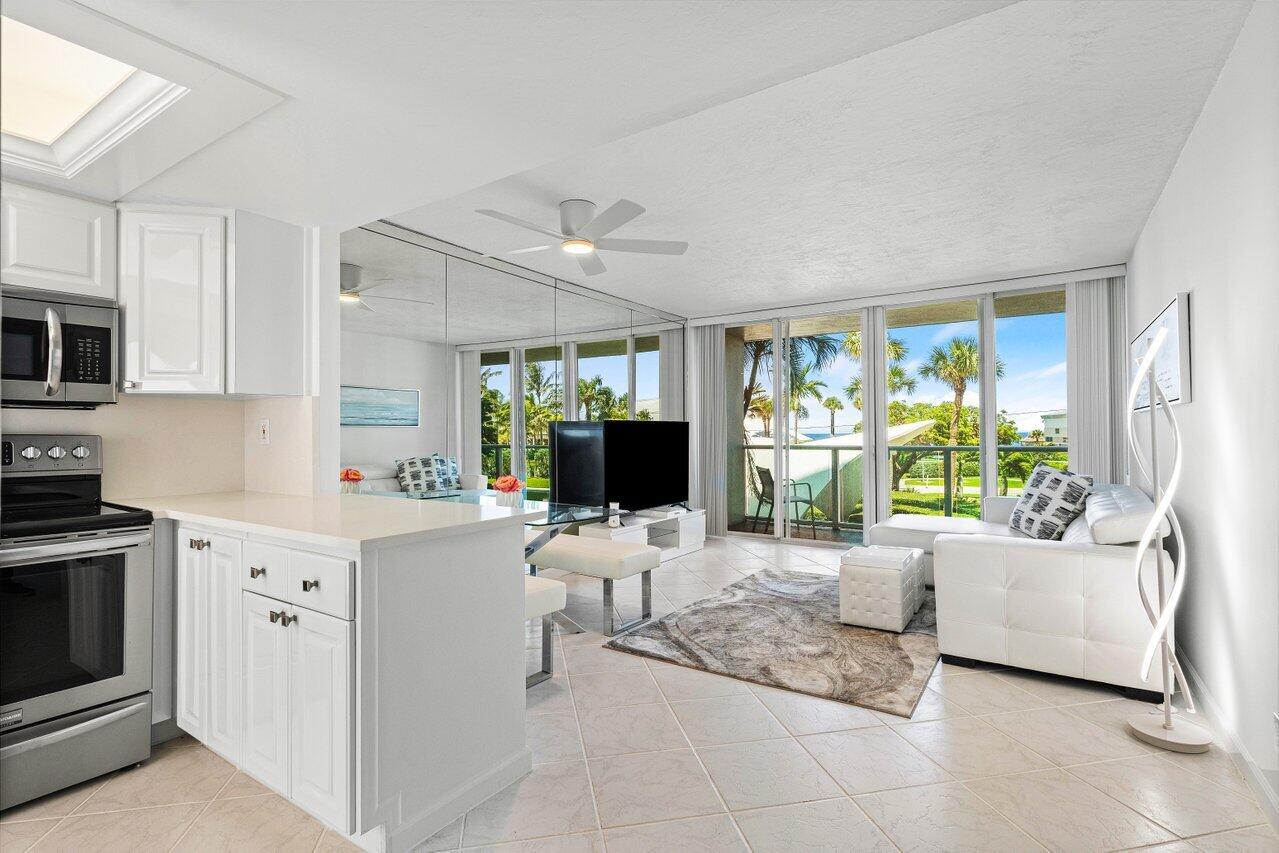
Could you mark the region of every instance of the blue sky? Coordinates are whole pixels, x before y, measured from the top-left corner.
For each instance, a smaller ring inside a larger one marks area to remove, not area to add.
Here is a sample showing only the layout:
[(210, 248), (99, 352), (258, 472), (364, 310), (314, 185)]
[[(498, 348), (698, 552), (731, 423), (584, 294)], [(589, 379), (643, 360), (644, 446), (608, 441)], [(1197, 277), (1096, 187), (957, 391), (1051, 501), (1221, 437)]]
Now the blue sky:
[[(1005, 366), (1005, 375), (997, 385), (997, 406), (1008, 412), (1023, 433), (1043, 427), (1039, 413), (1064, 409), (1066, 405), (1065, 342), (1065, 321), (1063, 313), (998, 319), (996, 325), (996, 349)], [(891, 334), (906, 344), (907, 354), (901, 366), (918, 381), (914, 394), (897, 394), (893, 399), (937, 403), (951, 401), (953, 393), (949, 386), (919, 377), (918, 370), (933, 346), (943, 345), (953, 337), (965, 335), (977, 338), (977, 321), (892, 329)], [(840, 354), (832, 365), (818, 376), (827, 384), (826, 394), (840, 397), (846, 408), (836, 415), (837, 428), (850, 428), (860, 421), (860, 414), (843, 395), (843, 389), (860, 370), (857, 363)], [(829, 412), (814, 399), (804, 401), (810, 415), (800, 418), (801, 428), (829, 430)], [(964, 403), (971, 405), (977, 402), (976, 385), (969, 387)]]

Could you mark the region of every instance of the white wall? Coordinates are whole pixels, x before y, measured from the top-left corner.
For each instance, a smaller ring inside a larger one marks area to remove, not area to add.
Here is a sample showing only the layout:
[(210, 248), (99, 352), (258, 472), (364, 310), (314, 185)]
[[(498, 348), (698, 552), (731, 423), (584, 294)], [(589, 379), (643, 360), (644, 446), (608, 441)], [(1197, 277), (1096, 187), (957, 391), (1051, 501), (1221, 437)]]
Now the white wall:
[(1187, 447), (1183, 479), (1176, 505), (1188, 541), (1188, 582), (1177, 622), (1182, 654), (1201, 676), (1222, 720), (1265, 785), (1274, 810), (1279, 783), (1275, 712), (1279, 709), (1279, 492), (1269, 441), (1279, 420), (1279, 132), (1279, 2), (1256, 3), (1178, 161), (1135, 246), (1128, 268), (1129, 333), (1134, 336), (1178, 291), (1191, 291), (1193, 401), (1176, 409)]
[(391, 465), (395, 459), (438, 452), (444, 454), (449, 453), (449, 439), (454, 416), (454, 406), (449, 393), (451, 364), (446, 345), (344, 330), (341, 335), (341, 384), (419, 390), (420, 427), (391, 427), (341, 426), (341, 462), (342, 466), (375, 463)]

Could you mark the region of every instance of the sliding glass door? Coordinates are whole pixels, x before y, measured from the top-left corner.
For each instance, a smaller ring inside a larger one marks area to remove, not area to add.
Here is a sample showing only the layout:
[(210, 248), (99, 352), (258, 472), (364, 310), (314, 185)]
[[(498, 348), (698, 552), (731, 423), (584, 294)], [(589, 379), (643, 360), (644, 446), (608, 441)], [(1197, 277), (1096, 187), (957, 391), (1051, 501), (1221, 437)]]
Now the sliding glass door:
[(524, 352), (524, 396), (525, 464), (526, 483), (530, 497), (541, 498), (549, 495), (549, 441), (550, 423), (564, 419), (562, 376), (562, 347), (558, 345), (527, 348)]
[(480, 380), (481, 454), (482, 472), (491, 484), (496, 478), (513, 472), (513, 461), (511, 457), (511, 407), (512, 391), (511, 352), (507, 350), (480, 353)]
[(887, 308), (884, 348), (884, 376), (880, 391), (886, 398), (886, 433), (888, 508), (893, 513), (980, 517), (982, 489), (981, 474), (981, 336), (978, 299), (971, 299)]
[(774, 443), (776, 419), (774, 353), (774, 323), (767, 322), (727, 328), (725, 332), (725, 399), (727, 426), (727, 473), (726, 484), (727, 522), (729, 531), (778, 535), (774, 522), (779, 475)]
[(778, 487), (784, 494), (784, 536), (856, 544), (862, 541), (864, 515), (865, 435), (863, 431), (862, 344), (862, 317), (859, 311), (789, 321), (785, 349), (785, 475)]

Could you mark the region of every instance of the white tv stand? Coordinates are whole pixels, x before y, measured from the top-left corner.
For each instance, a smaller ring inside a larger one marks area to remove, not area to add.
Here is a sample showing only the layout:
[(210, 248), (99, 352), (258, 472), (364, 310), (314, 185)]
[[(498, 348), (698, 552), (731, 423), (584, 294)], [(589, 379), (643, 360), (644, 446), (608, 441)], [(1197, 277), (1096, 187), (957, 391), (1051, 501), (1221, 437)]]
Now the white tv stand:
[(651, 545), (660, 548), (662, 562), (702, 549), (705, 541), (705, 509), (667, 511), (663, 509), (622, 516), (619, 527), (611, 527), (605, 522), (580, 525), (577, 532), (579, 536), (616, 541)]

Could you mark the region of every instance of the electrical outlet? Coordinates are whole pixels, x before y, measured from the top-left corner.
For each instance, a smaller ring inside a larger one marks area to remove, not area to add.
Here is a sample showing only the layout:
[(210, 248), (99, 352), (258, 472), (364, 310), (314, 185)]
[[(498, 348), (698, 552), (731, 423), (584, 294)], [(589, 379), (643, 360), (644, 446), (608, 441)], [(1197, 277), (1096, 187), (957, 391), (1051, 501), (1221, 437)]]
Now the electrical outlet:
[(270, 424), (269, 419), (264, 418), (259, 420), (259, 433), (260, 443), (264, 445), (270, 445)]

